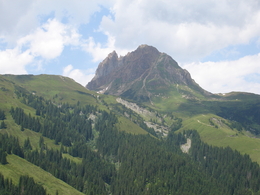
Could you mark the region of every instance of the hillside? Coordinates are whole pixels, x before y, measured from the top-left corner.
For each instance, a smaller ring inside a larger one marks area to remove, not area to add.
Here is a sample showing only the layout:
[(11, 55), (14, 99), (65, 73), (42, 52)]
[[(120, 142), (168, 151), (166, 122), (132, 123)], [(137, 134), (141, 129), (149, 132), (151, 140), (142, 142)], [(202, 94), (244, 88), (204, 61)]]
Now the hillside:
[[(41, 75), (37, 76), (29, 75), (20, 75), (16, 76), (12, 75), (7, 75), (3, 76), (0, 76), (0, 96), (1, 100), (0, 109), (1, 113), (4, 112), (5, 117), (1, 119), (0, 123), (4, 122), (5, 126), (0, 128), (0, 133), (17, 137), (22, 148), (26, 140), (29, 139), (33, 150), (40, 150), (39, 141), (44, 134), (44, 142), (46, 146), (43, 151), (50, 149), (59, 150), (61, 149), (61, 145), (66, 145), (66, 138), (56, 138), (56, 143), (53, 134), (43, 133), (41, 128), (36, 127), (46, 122), (45, 114), (41, 113), (48, 104), (52, 105), (50, 109), (59, 108), (59, 105), (69, 106), (67, 110), (73, 111), (72, 107), (90, 105), (89, 108), (94, 110), (101, 109), (106, 113), (107, 107), (102, 101), (101, 97), (94, 93), (86, 89), (69, 78), (51, 75)], [(19, 177), (23, 175), (28, 175), (34, 178), (36, 182), (43, 184), (43, 187), (47, 189), (47, 193), (55, 194), (57, 190), (60, 194), (70, 193), (68, 194), (80, 194), (77, 190), (62, 181), (52, 174), (46, 173), (40, 168), (34, 168), (34, 172), (30, 171), (34, 165), (26, 159), (21, 159), (12, 154), (7, 156), (8, 165), (1, 165), (1, 173), (12, 179), (15, 184), (18, 184)], [(147, 132), (134, 123), (121, 116), (118, 121), (118, 124), (114, 124), (121, 130), (136, 134), (147, 134)], [(25, 120), (30, 123), (35, 123), (32, 121), (38, 121), (40, 122), (33, 126), (23, 122), (15, 120), (10, 112), (13, 108), (22, 113), (22, 121)], [(71, 162), (81, 163), (82, 158), (70, 154), (66, 153), (63, 153), (63, 157), (71, 160)], [(90, 136), (96, 137), (97, 133), (94, 128)], [(96, 147), (91, 143), (95, 141), (89, 141), (88, 144), (90, 148)], [(54, 117), (51, 123), (55, 123), (60, 122), (56, 119)], [(39, 174), (43, 176), (44, 180), (39, 179)], [(91, 114), (93, 121), (97, 116)], [(130, 129), (135, 129), (132, 131), (128, 130)]]
[[(11, 189), (23, 190), (20, 177), (28, 176), (36, 182), (33, 186), (38, 189), (42, 186), (49, 194), (180, 194), (254, 194), (260, 193), (260, 169), (259, 165), (251, 160), (260, 163), (259, 152), (260, 142), (257, 137), (259, 126), (259, 95), (233, 92), (225, 95), (212, 94), (200, 88), (191, 78), (188, 73), (175, 64), (174, 67), (180, 72), (178, 85), (170, 84), (174, 79), (163, 83), (165, 92), (159, 95), (150, 90), (145, 91), (144, 96), (150, 94), (149, 101), (141, 98), (137, 101), (143, 91), (137, 90), (134, 96), (123, 96), (108, 95), (90, 91), (69, 78), (55, 75), (0, 75), (0, 172), (5, 178), (12, 179), (14, 186), (8, 189), (7, 184), (2, 184), (2, 188), (7, 195)], [(159, 56), (166, 56), (154, 48), (153, 52)], [(147, 50), (139, 56), (149, 55)], [(117, 70), (108, 68), (108, 73)], [(186, 144), (185, 154), (181, 149)], [(149, 71), (155, 72), (150, 66)], [(185, 79), (181, 74), (187, 75)], [(168, 66), (163, 65), (162, 69)]]

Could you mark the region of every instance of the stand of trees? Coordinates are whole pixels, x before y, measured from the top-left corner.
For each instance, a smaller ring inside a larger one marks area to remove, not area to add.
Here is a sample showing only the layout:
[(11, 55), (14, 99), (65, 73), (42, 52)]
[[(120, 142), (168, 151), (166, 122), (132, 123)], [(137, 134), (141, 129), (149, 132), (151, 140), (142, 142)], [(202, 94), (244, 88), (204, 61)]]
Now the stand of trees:
[[(231, 128), (235, 128), (240, 131), (244, 128), (245, 128), (252, 133), (256, 135), (260, 134), (260, 116), (259, 118), (260, 112), (260, 104), (252, 103), (243, 103), (243, 106), (241, 106), (241, 102), (232, 102), (234, 103), (229, 102), (228, 104), (222, 103), (224, 105), (218, 105), (217, 109), (216, 107), (217, 113), (218, 115), (231, 121)], [(238, 107), (237, 103), (238, 104), (240, 105)], [(240, 122), (238, 124), (237, 120), (238, 121)]]
[(213, 178), (209, 179), (205, 173), (199, 171), (193, 164), (190, 159), (185, 156), (166, 150), (165, 143), (148, 135), (132, 135), (117, 131), (116, 129), (112, 130), (107, 129), (100, 134), (97, 144), (97, 148), (102, 155), (111, 160), (119, 167), (116, 177), (112, 180), (111, 191), (114, 194), (185, 194), (225, 194), (225, 188), (217, 183)]
[[(30, 113), (26, 114), (22, 108), (11, 108), (10, 112), (16, 123), (21, 126), (21, 132), (26, 128), (36, 132), (41, 132), (43, 136), (47, 137), (54, 140), (57, 145), (60, 141), (64, 146), (71, 146), (73, 142), (83, 141), (85, 142), (93, 138), (92, 125), (92, 120), (87, 118), (92, 112), (96, 112), (96, 108), (91, 106), (82, 107), (73, 107), (73, 109), (65, 104), (60, 107), (56, 106), (49, 102), (41, 99), (41, 101), (35, 98), (40, 104), (42, 109), (40, 113), (38, 113), (40, 117), (33, 116), (32, 117)], [(36, 114), (37, 116), (37, 109)]]
[[(104, 160), (95, 152), (94, 152), (87, 147), (86, 144), (82, 144), (81, 148), (78, 148), (79, 150), (84, 149), (84, 156), (82, 160), (82, 163), (78, 164), (66, 158), (62, 158), (62, 150), (55, 150), (42, 147), (40, 150), (31, 150), (27, 147), (30, 145), (29, 139), (25, 140), (23, 148), (19, 146), (18, 140), (12, 136), (4, 135), (0, 134), (0, 153), (6, 155), (7, 154), (14, 154), (19, 156), (49, 172), (58, 178), (64, 181), (75, 188), (87, 194), (107, 194), (106, 187), (105, 183), (110, 184), (112, 177), (116, 174), (114, 165)], [(2, 163), (2, 159), (0, 164), (5, 164), (9, 162)]]
[(233, 150), (229, 147), (225, 148), (211, 146), (201, 141), (199, 134), (195, 131), (187, 131), (186, 133), (192, 140), (192, 144), (190, 152), (190, 155), (194, 161), (198, 163), (201, 171), (203, 171), (208, 175), (216, 179), (220, 183), (227, 186), (228, 194), (251, 194), (251, 190), (255, 192), (260, 190), (259, 182), (260, 184), (260, 170), (259, 166), (256, 162), (252, 162), (249, 155), (241, 155), (237, 150)]
[(46, 190), (40, 185), (36, 183), (35, 182), (32, 177), (26, 176), (22, 176), (20, 177), (18, 186), (14, 185), (11, 179), (5, 179), (3, 175), (0, 172), (0, 194), (3, 195), (42, 195), (46, 195)]

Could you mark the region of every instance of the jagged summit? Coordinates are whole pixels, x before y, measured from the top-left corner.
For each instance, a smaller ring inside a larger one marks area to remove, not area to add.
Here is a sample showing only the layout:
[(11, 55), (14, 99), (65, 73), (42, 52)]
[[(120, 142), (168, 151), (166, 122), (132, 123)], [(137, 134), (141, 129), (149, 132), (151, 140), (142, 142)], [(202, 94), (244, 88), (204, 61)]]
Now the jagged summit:
[(113, 69), (117, 67), (118, 63), (117, 64), (118, 58), (118, 56), (116, 52), (114, 51), (108, 55), (109, 56), (102, 61), (104, 62), (101, 62), (97, 71), (96, 70), (96, 74), (95, 77), (98, 78), (106, 75), (110, 73)]
[(184, 95), (192, 96), (193, 90), (204, 95), (209, 95), (210, 93), (199, 87), (191, 77), (188, 71), (183, 69), (167, 54), (159, 52), (155, 47), (146, 45), (140, 45), (135, 51), (131, 52), (124, 56), (119, 58), (115, 51), (109, 54), (107, 58), (102, 61), (97, 68), (95, 77), (86, 86), (88, 89), (97, 91), (101, 93), (127, 97), (127, 98), (132, 99), (145, 101), (149, 101), (155, 96), (162, 96), (168, 93), (171, 87), (183, 89), (182, 88), (187, 88), (181, 93), (187, 93)]

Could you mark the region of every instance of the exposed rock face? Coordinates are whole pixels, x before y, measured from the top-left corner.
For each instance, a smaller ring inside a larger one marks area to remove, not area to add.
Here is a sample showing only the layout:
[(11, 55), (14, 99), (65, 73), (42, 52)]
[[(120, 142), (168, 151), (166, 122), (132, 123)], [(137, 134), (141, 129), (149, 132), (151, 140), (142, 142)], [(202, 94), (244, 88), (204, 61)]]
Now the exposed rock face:
[(151, 112), (148, 110), (144, 108), (138, 106), (137, 104), (126, 101), (120, 98), (117, 98), (116, 101), (122, 104), (128, 108), (132, 110), (137, 113), (147, 117), (155, 117), (156, 115), (155, 113)]
[(102, 93), (121, 96), (136, 100), (149, 101), (153, 95), (159, 94), (163, 94), (169, 90), (169, 87), (174, 85), (177, 86), (179, 85), (186, 86), (203, 94), (209, 94), (197, 85), (191, 77), (188, 71), (181, 68), (171, 57), (164, 53), (159, 52), (156, 48), (146, 45), (141, 45), (134, 51), (129, 53), (125, 56), (119, 58), (115, 51), (109, 54), (108, 57), (99, 64), (95, 77), (86, 86), (88, 89), (97, 91)]

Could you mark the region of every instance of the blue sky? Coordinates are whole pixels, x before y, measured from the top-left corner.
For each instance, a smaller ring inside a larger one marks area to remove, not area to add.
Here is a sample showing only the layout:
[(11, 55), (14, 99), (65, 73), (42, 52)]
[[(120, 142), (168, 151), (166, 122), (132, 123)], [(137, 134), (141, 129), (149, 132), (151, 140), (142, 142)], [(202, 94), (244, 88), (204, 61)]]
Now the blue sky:
[(180, 66), (188, 70), (195, 81), (203, 88), (214, 93), (224, 93), (234, 91), (242, 91), (260, 94), (260, 2), (256, 0), (219, 1), (211, 0), (200, 0), (196, 1), (184, 0), (156, 0), (152, 1), (146, 0), (131, 1), (121, 0), (99, 0), (95, 1), (85, 0), (60, 0), (12, 0), (1, 0), (0, 5), (0, 74), (56, 74), (70, 77), (84, 86), (93, 78), (97, 66), (108, 54), (114, 50), (120, 55), (124, 55), (128, 52), (135, 50), (139, 45), (144, 44), (152, 45), (162, 52), (166, 53), (178, 62)]

